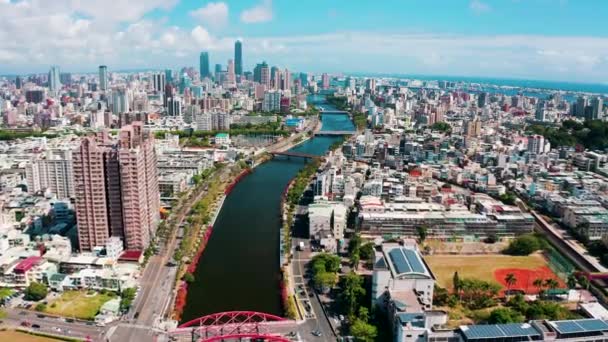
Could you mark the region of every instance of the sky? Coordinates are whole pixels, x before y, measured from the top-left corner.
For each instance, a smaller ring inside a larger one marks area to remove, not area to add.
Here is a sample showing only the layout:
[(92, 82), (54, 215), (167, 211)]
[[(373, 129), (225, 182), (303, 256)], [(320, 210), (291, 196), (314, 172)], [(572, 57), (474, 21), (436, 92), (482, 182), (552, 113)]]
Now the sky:
[(226, 66), (228, 58), (233, 58), (234, 40), (242, 39), (244, 67), (248, 70), (261, 61), (294, 71), (341, 73), (375, 73), (472, 76), (551, 80), (608, 84), (608, 25), (604, 24), (608, 13), (608, 0), (271, 0), (238, 0), (220, 1), (186, 0), (0, 0), (0, 74), (46, 72), (51, 65), (59, 65), (62, 70), (74, 72), (95, 72), (98, 65), (105, 64), (109, 70), (178, 68), (184, 66), (197, 66), (200, 51), (209, 51), (212, 66), (218, 62)]

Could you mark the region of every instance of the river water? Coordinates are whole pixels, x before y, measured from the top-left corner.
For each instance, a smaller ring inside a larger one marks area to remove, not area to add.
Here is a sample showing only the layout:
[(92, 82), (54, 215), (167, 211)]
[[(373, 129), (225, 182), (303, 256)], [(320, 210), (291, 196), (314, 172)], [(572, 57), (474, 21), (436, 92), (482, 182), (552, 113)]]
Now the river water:
[[(305, 164), (303, 160), (296, 158), (286, 159), (276, 158), (255, 168), (254, 172), (238, 183), (226, 199), (215, 223), (213, 233), (203, 254), (194, 275), (196, 281), (190, 285), (186, 304), (182, 317), (183, 322), (212, 313), (237, 310), (248, 310), (283, 315), (279, 292), (280, 274), (279, 256), (280, 206), (281, 195), (288, 183)], [(323, 156), (331, 144), (340, 138), (334, 137), (321, 136), (308, 140), (292, 150)], [(354, 130), (354, 126), (346, 114), (328, 114), (322, 116), (322, 130)], [(324, 103), (324, 97), (310, 96), (308, 102), (322, 104), (324, 108), (331, 110), (336, 108)]]

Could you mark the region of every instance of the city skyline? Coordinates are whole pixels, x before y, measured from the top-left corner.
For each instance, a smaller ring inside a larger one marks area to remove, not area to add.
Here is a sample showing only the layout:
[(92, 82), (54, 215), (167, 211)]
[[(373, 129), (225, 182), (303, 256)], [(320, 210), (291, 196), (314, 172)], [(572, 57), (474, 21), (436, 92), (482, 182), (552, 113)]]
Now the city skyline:
[[(234, 43), (238, 39), (245, 44), (243, 70), (252, 70), (255, 64), (265, 59), (272, 65), (279, 65), (298, 71), (341, 73), (382, 73), (490, 77), (594, 83), (607, 83), (608, 45), (606, 29), (592, 23), (606, 11), (606, 5), (596, 1), (579, 4), (571, 1), (449, 1), (437, 8), (419, 1), (408, 3), (385, 3), (383, 7), (364, 4), (321, 6), (314, 3), (294, 4), (283, 1), (238, 1), (216, 2), (173, 1), (168, 3), (157, 1), (140, 1), (122, 4), (118, 10), (109, 12), (101, 6), (58, 2), (51, 4), (35, 1), (12, 1), (0, 3), (0, 18), (7, 14), (0, 35), (6, 43), (0, 50), (0, 74), (17, 74), (46, 71), (50, 65), (69, 65), (72, 72), (93, 72), (98, 65), (107, 65), (114, 70), (162, 68), (196, 64), (200, 51), (209, 51), (212, 65), (220, 61), (223, 66), (234, 53)], [(16, 30), (18, 20), (29, 22), (31, 30)], [(320, 19), (313, 25), (299, 25), (306, 18)], [(363, 12), (371, 14), (360, 21), (356, 14)]]

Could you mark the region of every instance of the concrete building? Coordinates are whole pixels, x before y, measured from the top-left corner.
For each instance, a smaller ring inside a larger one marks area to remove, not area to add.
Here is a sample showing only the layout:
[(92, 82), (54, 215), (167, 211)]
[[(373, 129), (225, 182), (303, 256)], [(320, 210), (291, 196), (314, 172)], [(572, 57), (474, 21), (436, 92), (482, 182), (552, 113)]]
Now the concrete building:
[(267, 91), (264, 93), (264, 97), (262, 105), (262, 111), (265, 112), (276, 112), (280, 111), (281, 95), (280, 91), (272, 90), (271, 91)]
[(68, 148), (58, 148), (56, 149), (51, 149), (26, 165), (26, 179), (29, 193), (35, 193), (41, 191), (49, 190), (60, 199), (75, 197), (72, 160), (72, 150)]
[(74, 178), (76, 197), (76, 209), (80, 250), (90, 251), (99, 246), (104, 246), (110, 237), (116, 236), (122, 239), (127, 250), (142, 250), (147, 247), (155, 231), (159, 215), (160, 200), (153, 138), (150, 133), (145, 133), (141, 122), (123, 127), (119, 133), (118, 142), (111, 141), (107, 133), (103, 132), (94, 137), (84, 137), (74, 155)]

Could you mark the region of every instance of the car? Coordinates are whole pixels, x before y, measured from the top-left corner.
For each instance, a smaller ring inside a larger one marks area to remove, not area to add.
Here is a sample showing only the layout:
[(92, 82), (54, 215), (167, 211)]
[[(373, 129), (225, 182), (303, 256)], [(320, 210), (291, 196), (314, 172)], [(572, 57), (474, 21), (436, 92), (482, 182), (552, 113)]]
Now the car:
[(36, 315), (37, 317), (42, 319), (46, 317), (46, 316), (42, 314), (38, 314)]
[(22, 311), (18, 314), (21, 315), (26, 315), (29, 314), (25, 311)]
[(322, 335), (322, 333), (318, 330), (314, 330), (310, 333), (314, 336), (319, 337), (323, 336)]
[(21, 322), (21, 326), (26, 327), (30, 327), (31, 325), (31, 323), (26, 321), (22, 321), (24, 322)]
[(75, 321), (75, 320), (71, 318), (67, 318), (66, 317), (65, 322), (70, 323), (74, 323)]
[(31, 327), (35, 329), (40, 329), (40, 325), (38, 324), (32, 324)]
[(92, 322), (86, 322), (85, 324), (89, 326), (93, 326), (95, 324)]

